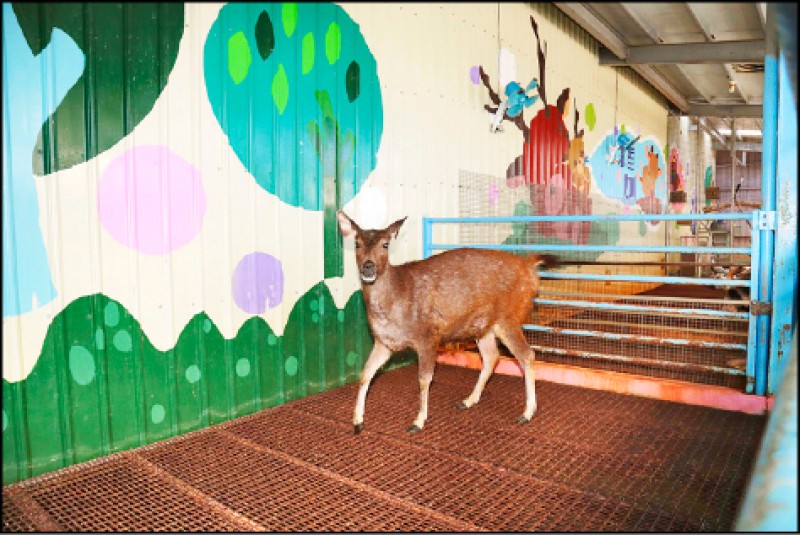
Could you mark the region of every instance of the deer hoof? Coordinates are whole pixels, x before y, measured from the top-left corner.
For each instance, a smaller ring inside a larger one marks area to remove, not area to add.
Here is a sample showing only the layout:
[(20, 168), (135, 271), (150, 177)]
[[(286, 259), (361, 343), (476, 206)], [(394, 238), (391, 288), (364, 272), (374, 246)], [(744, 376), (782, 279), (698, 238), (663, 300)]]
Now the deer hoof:
[(469, 404), (468, 406), (464, 401), (462, 401), (457, 404), (458, 409), (465, 410), (469, 408)]
[(414, 434), (420, 431), (421, 429), (420, 427), (415, 424), (411, 425), (407, 430), (409, 434)]
[(362, 431), (364, 426), (363, 421), (362, 423), (356, 424), (354, 424), (354, 434), (357, 435)]
[(521, 425), (522, 424), (528, 423), (530, 420), (531, 419), (523, 415), (524, 416), (520, 416), (517, 420), (517, 423)]

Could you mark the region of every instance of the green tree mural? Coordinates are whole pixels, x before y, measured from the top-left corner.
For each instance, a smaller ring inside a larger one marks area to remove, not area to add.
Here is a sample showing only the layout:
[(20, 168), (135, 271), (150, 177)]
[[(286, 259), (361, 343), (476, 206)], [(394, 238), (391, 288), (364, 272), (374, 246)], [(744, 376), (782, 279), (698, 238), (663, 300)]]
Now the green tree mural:
[(49, 45), (53, 28), (59, 28), (72, 38), (86, 56), (84, 73), (69, 91), (53, 115), (43, 124), (32, 155), (34, 174), (44, 175), (85, 162), (108, 149), (130, 133), (152, 109), (155, 102), (163, 90), (175, 63), (184, 27), (184, 7), (181, 3), (13, 3), (13, 8), (26, 39), (35, 56)]
[(291, 205), (324, 213), (325, 277), (341, 276), (343, 272), (342, 243), (337, 227), (335, 213), (356, 194), (374, 167), (383, 125), (381, 93), (375, 61), (357, 25), (339, 6), (326, 3), (246, 3), (225, 5), (210, 30), (204, 47), (204, 63), (206, 87), (211, 106), (236, 155), (261, 188)]
[[(3, 380), (2, 392), (3, 440), (3, 485), (108, 454), (133, 448), (211, 425), (355, 381), (374, 342), (366, 321), (362, 293), (356, 291), (342, 309), (337, 307), (325, 283), (321, 281), (299, 299), (290, 313), (284, 334), (278, 337), (264, 320), (256, 316), (246, 321), (232, 339), (226, 339), (205, 313), (196, 314), (182, 330), (173, 348), (162, 351), (153, 346), (136, 319), (118, 302), (99, 293), (75, 300), (56, 316), (48, 330), (39, 359), (26, 379), (13, 383)], [(386, 369), (409, 365), (416, 356), (407, 352), (393, 357)]]

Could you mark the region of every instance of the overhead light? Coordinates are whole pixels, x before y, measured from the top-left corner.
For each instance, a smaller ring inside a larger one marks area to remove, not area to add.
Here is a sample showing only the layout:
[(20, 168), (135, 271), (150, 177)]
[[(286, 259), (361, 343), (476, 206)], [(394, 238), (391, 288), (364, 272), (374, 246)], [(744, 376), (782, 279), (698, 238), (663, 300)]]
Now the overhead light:
[(733, 80), (731, 80), (729, 84), (729, 93), (734, 93), (736, 88), (736, 82)]
[[(751, 129), (737, 129), (735, 135), (745, 137), (762, 137), (763, 134), (761, 130)], [(725, 129), (721, 128), (717, 130), (721, 135), (730, 136), (732, 133), (731, 129)]]

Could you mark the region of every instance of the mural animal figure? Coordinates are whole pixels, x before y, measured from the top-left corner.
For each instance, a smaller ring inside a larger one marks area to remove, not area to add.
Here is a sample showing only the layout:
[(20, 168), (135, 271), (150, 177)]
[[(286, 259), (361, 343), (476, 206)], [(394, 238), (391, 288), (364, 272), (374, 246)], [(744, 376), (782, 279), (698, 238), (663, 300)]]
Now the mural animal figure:
[(589, 195), (591, 188), (591, 168), (586, 164), (586, 160), (583, 135), (584, 135), (584, 129), (578, 129), (579, 114), (576, 103), (574, 112), (575, 116), (574, 127), (574, 136), (570, 141), (568, 159), (568, 163), (572, 176), (575, 188), (585, 196)]
[(646, 155), (648, 163), (643, 167), (641, 175), (637, 175), (643, 189), (644, 197), (655, 197), (655, 184), (663, 172), (663, 169), (660, 169), (658, 165), (658, 155), (654, 151), (652, 146), (647, 146)]
[(538, 87), (538, 81), (534, 77), (524, 90), (517, 82), (513, 81), (508, 84), (505, 89), (505, 93), (507, 97), (508, 107), (508, 116), (515, 117), (521, 113), (525, 107), (530, 107), (538, 100), (538, 96), (534, 95), (530, 96), (526, 93)]
[(524, 373), (526, 403), (518, 424), (530, 421), (537, 409), (533, 363), (535, 356), (522, 332), (521, 325), (529, 316), (539, 283), (538, 265), (555, 265), (555, 258), (544, 255), (518, 256), (499, 251), (462, 248), (447, 251), (423, 260), (393, 266), (389, 261), (389, 243), (397, 236), (405, 217), (380, 230), (363, 230), (340, 210), (337, 214), (341, 235), (354, 238), (356, 258), (369, 325), (374, 338), (374, 345), (362, 372), (353, 418), (354, 431), (357, 435), (363, 428), (366, 396), (373, 377), (395, 352), (410, 348), (418, 353), (419, 410), (408, 432), (415, 433), (422, 429), (428, 417), (428, 397), (437, 357), (437, 349), (442, 342), (476, 340), (484, 364), (472, 393), (458, 405), (464, 410), (477, 404), (499, 358), (497, 339), (503, 342), (519, 362)]

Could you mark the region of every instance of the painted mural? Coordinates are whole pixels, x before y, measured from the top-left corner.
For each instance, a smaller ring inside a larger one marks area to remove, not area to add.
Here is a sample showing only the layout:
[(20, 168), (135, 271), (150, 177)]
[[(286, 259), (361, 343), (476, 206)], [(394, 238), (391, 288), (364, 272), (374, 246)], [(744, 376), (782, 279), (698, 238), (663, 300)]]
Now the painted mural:
[[(355, 380), (372, 343), (359, 291), (338, 308), (322, 280), (293, 303), (281, 336), (260, 316), (284, 303), (285, 261), (277, 252), (256, 249), (234, 258), (228, 285), (231, 304), (252, 317), (227, 339), (202, 309), (181, 329), (173, 348), (154, 347), (133, 311), (101, 291), (66, 302), (51, 320), (34, 366), (18, 381), (3, 380), (4, 484), (101, 455), (151, 442)], [(172, 258), (208, 234), (209, 169), (198, 167), (167, 145), (131, 142), (129, 136), (150, 112), (166, 87), (176, 61), (184, 25), (183, 4), (7, 4), (3, 5), (4, 122), (3, 169), (3, 317), (23, 320), (58, 297), (41, 223), (35, 175), (62, 182), (65, 171), (89, 161), (97, 171), (92, 217), (104, 234), (135, 258)], [(334, 213), (355, 196), (374, 167), (382, 130), (382, 102), (376, 63), (357, 25), (335, 4), (251, 3), (222, 6), (207, 35), (202, 57), (208, 103), (233, 152), (262, 192), (301, 210), (323, 212), (324, 278), (342, 276), (342, 246)], [(124, 138), (128, 147), (109, 160), (101, 157)]]
[(204, 55), (205, 84), (211, 106), (235, 153), (259, 186), (288, 204), (310, 210), (325, 210), (325, 277), (334, 277), (343, 275), (341, 238), (336, 225), (336, 211), (353, 198), (375, 166), (375, 150), (382, 133), (382, 102), (375, 61), (355, 24), (337, 5), (322, 3), (285, 3), (281, 4), (235, 3), (223, 7), (205, 42)]
[[(336, 307), (322, 282), (296, 302), (283, 335), (277, 337), (267, 323), (255, 316), (246, 322), (233, 339), (225, 339), (208, 316), (200, 312), (185, 326), (174, 348), (160, 352), (149, 341), (136, 319), (119, 303), (98, 293), (74, 301), (53, 320), (35, 368), (24, 381), (3, 384), (3, 480), (5, 484), (107, 454), (135, 447), (217, 423), (355, 380), (373, 343), (368, 330), (351, 328), (365, 321), (361, 294), (354, 294), (342, 310)], [(317, 359), (306, 358), (306, 348), (314, 348), (324, 357)], [(324, 348), (331, 333), (338, 333), (336, 346)]]
[[(471, 76), (474, 91), (487, 92), (491, 102), (485, 109), (496, 123), (494, 137), (505, 125), (514, 154), (486, 202), (498, 206), (504, 187), (521, 194), (502, 209), (519, 214), (592, 214), (600, 196), (621, 208), (664, 211), (668, 173), (657, 142), (597, 119), (601, 111), (564, 87), (555, 100), (546, 75), (546, 47), (533, 16), (530, 27), (537, 44), (538, 76), (512, 81), (495, 93), (485, 69), (463, 48), (440, 47), (434, 21), (447, 6), (414, 5), (429, 26), (412, 36), (386, 13), (412, 20), (418, 15), (396, 7), (307, 3), (154, 4), (7, 3), (3, 4), (3, 359), (3, 484), (200, 428), (356, 380), (372, 343), (355, 272), (337, 230), (336, 210), (354, 210), (362, 227), (380, 227), (390, 215), (419, 217), (423, 205), (458, 178), (458, 149), (479, 160), (486, 139), (446, 129), (459, 143), (430, 132), (444, 127), (432, 105), (423, 117), (414, 113), (435, 100), (417, 88), (444, 86), (438, 105), (464, 122), (478, 119), (446, 94), (464, 82), (448, 70), (424, 69), (430, 57)], [(522, 243), (531, 233), (555, 243), (617, 243), (617, 225), (558, 223), (514, 226), (506, 243)], [(593, 149), (584, 138), (600, 124), (610, 133)], [(497, 51), (493, 42), (483, 41), (480, 64)], [(405, 41), (417, 56), (409, 62), (396, 48)], [(413, 362), (413, 354), (396, 357), (394, 367)], [(486, 7), (469, 5), (464, 18)]]
[[(4, 76), (3, 81), (4, 139), (10, 140), (10, 147), (3, 146), (3, 209), (12, 219), (3, 224), (3, 317), (26, 313), (51, 301), (59, 291), (53, 283), (39, 223), (39, 208), (32, 176), (51, 173), (86, 161), (112, 146), (129, 133), (151, 109), (166, 82), (166, 75), (174, 64), (183, 27), (183, 8), (177, 4), (84, 4), (80, 5), (24, 3), (15, 4), (3, 3)], [(88, 135), (85, 118), (86, 109), (104, 118), (101, 136)], [(132, 84), (130, 94), (118, 91), (124, 79)], [(142, 38), (132, 36), (129, 27), (142, 31)], [(127, 62), (119, 52), (124, 46), (128, 49)]]
[[(473, 67), (471, 73), (472, 83), (482, 83), (491, 101), (484, 109), (492, 116), (492, 132), (496, 132), (502, 120), (510, 121), (522, 134), (522, 153), (506, 169), (506, 183), (509, 188), (527, 187), (530, 194), (530, 205), (517, 205), (514, 215), (569, 215), (592, 214), (592, 191), (618, 203), (625, 214), (635, 206), (644, 213), (664, 213), (666, 205), (666, 177), (664, 160), (656, 141), (628, 133), (624, 125), (616, 126), (589, 154), (584, 142), (584, 129), (579, 127), (580, 115), (577, 98), (573, 99), (572, 133), (567, 127), (570, 116), (570, 88), (563, 88), (554, 104), (549, 104), (546, 79), (546, 45), (540, 37), (536, 20), (532, 15), (529, 22), (536, 39), (539, 77), (528, 84), (527, 90), (536, 90), (543, 106), (528, 123), (523, 116), (524, 107), (516, 105), (515, 114), (511, 114), (512, 99), (524, 94), (532, 106), (535, 101), (515, 82), (509, 83), (504, 92), (510, 95), (504, 101), (492, 87), (491, 81), (482, 66)], [(619, 236), (619, 228), (606, 224), (599, 225), (588, 222), (540, 222), (527, 225), (527, 229), (516, 228), (504, 243), (518, 244), (547, 239), (549, 243), (580, 244), (614, 244)], [(586, 125), (592, 130), (597, 122), (593, 103), (584, 107)]]

